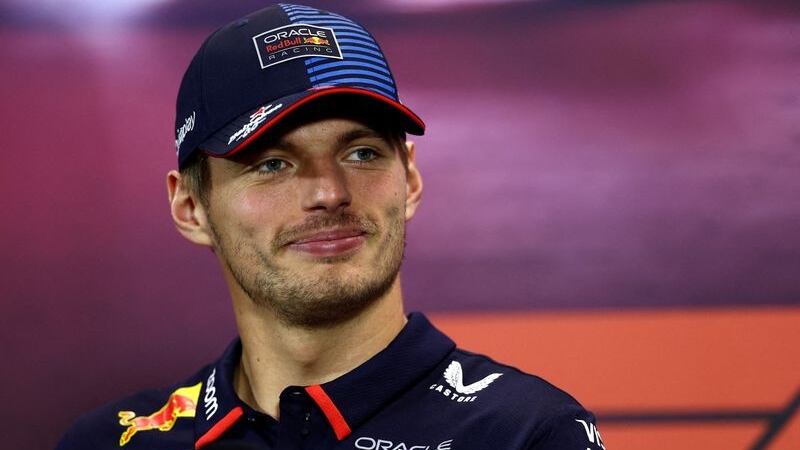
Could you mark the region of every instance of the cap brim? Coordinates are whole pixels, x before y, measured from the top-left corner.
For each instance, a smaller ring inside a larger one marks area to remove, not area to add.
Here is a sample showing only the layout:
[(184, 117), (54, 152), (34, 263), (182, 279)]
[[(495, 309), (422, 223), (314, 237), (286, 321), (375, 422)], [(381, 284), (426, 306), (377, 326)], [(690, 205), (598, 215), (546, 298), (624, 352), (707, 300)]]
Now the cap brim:
[(397, 112), (404, 121), (405, 132), (416, 135), (424, 135), (425, 125), (419, 117), (404, 105), (390, 98), (369, 90), (351, 87), (332, 87), (315, 88), (296, 94), (290, 95), (273, 101), (243, 114), (215, 133), (199, 146), (200, 150), (212, 156), (221, 157), (228, 157), (242, 150), (267, 131), (300, 107), (320, 98), (335, 95), (356, 95), (370, 98), (390, 107), (393, 111)]

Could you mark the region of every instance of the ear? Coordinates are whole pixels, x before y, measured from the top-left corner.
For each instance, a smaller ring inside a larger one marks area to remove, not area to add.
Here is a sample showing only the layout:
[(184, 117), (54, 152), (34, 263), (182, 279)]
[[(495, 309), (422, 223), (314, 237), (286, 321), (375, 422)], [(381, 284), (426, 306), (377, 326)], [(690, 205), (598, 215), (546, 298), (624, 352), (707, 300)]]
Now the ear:
[(406, 201), (405, 216), (406, 222), (413, 217), (421, 199), (423, 187), (421, 175), (415, 163), (415, 144), (411, 141), (407, 141), (406, 144), (408, 164), (406, 179)]
[(177, 229), (187, 240), (200, 245), (213, 247), (213, 240), (209, 229), (206, 211), (199, 199), (194, 197), (187, 188), (180, 174), (177, 170), (172, 170), (168, 172), (166, 180), (171, 213), (173, 221)]

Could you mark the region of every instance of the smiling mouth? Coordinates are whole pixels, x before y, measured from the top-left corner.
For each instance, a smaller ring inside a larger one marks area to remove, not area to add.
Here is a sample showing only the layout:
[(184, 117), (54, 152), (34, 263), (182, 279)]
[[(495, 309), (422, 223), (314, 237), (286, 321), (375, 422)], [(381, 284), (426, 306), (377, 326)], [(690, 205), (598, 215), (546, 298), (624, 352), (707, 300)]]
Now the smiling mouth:
[(354, 252), (363, 245), (366, 240), (366, 234), (363, 230), (357, 229), (340, 229), (338, 230), (328, 230), (312, 234), (293, 241), (288, 246), (289, 249), (316, 257), (324, 257), (339, 256)]

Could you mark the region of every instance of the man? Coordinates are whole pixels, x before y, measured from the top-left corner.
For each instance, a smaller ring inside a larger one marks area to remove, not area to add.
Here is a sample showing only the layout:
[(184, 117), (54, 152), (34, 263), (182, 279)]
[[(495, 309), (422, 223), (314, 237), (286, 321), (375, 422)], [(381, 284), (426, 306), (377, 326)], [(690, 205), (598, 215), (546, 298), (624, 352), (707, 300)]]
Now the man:
[(126, 448), (130, 449), (249, 448), (280, 449), (591, 449), (604, 448), (592, 416), (567, 394), (538, 378), (458, 348), (420, 314), (405, 316), (398, 274), (404, 250), (405, 222), (413, 218), (422, 194), (422, 180), (416, 165), (414, 144), (405, 141), (405, 133), (423, 134), (425, 124), (398, 100), (393, 77), (376, 42), (361, 26), (341, 16), (306, 7), (285, 4), (266, 8), (220, 28), (204, 42), (187, 69), (177, 98), (176, 141), (180, 171), (169, 171), (167, 182), (172, 216), (179, 232), (190, 241), (214, 250), (229, 289), (240, 336), (219, 359), (185, 380), (164, 389), (143, 392), (93, 412), (77, 422), (59, 444), (59, 450)]

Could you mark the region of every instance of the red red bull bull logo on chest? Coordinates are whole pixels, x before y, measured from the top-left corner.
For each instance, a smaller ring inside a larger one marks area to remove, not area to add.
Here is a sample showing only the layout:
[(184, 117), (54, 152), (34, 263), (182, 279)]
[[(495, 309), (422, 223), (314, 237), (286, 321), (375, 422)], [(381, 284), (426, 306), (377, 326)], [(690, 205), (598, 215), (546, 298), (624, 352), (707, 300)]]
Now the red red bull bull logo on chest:
[(177, 419), (181, 417), (195, 417), (197, 404), (202, 384), (202, 382), (195, 385), (177, 389), (171, 394), (163, 407), (152, 414), (139, 416), (133, 411), (122, 411), (118, 413), (120, 425), (128, 427), (120, 437), (120, 446), (126, 445), (137, 432), (151, 430), (168, 431), (172, 429)]

